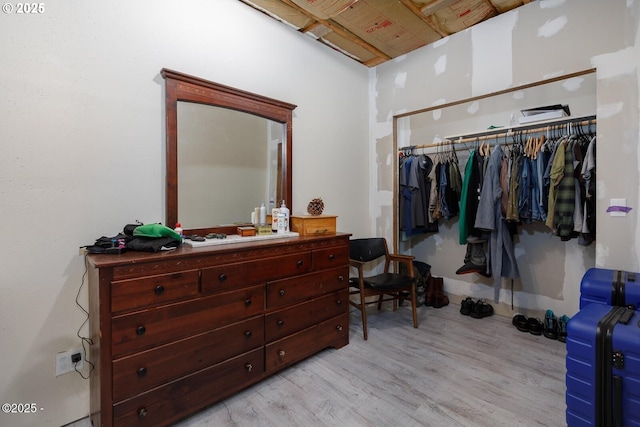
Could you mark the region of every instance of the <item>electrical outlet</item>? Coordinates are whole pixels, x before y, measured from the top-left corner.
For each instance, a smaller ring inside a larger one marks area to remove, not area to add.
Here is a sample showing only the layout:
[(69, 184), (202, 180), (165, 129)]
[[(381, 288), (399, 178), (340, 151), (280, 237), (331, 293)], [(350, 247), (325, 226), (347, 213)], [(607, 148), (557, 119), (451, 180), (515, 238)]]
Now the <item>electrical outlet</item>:
[[(84, 366), (83, 350), (78, 349), (62, 352), (56, 353), (56, 376), (59, 376), (75, 370), (81, 370)], [(75, 363), (74, 360), (79, 360)]]
[(79, 247), (79, 255), (82, 256), (83, 256), (88, 252), (86, 247), (82, 246), (83, 247)]

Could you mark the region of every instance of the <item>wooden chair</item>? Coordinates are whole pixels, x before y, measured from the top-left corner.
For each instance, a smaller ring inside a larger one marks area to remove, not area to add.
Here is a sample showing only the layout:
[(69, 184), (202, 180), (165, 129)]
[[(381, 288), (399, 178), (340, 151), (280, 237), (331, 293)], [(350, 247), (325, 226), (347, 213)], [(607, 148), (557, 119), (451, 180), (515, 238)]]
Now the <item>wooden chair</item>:
[[(366, 305), (377, 303), (379, 311), (383, 301), (393, 301), (393, 311), (397, 309), (399, 301), (410, 300), (412, 309), (414, 329), (418, 327), (418, 322), (416, 306), (416, 286), (413, 268), (413, 256), (394, 254), (389, 254), (385, 238), (350, 239), (350, 266), (357, 269), (358, 276), (350, 278), (349, 282), (350, 288), (350, 295), (359, 295), (359, 299), (354, 301), (351, 297), (349, 303), (361, 311), (364, 339), (368, 340)], [(365, 277), (364, 268), (367, 263), (377, 260), (381, 261), (384, 256), (384, 269), (382, 273)], [(408, 275), (390, 272), (390, 267), (392, 262), (396, 263), (394, 271), (398, 271), (398, 262), (406, 264)], [(379, 297), (375, 300), (367, 301), (367, 297)]]

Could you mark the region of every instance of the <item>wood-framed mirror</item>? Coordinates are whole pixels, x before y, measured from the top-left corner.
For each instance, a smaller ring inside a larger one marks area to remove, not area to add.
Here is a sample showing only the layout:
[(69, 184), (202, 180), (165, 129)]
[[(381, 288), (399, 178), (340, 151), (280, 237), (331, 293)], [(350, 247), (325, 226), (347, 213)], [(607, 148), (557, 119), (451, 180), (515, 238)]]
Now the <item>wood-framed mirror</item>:
[(166, 225), (172, 227), (180, 221), (185, 234), (206, 234), (210, 232), (234, 234), (238, 225), (249, 223), (252, 209), (264, 202), (267, 209), (278, 206), (283, 199), (288, 207), (292, 207), (292, 118), (295, 105), (164, 68), (160, 72), (165, 81), (166, 121)]

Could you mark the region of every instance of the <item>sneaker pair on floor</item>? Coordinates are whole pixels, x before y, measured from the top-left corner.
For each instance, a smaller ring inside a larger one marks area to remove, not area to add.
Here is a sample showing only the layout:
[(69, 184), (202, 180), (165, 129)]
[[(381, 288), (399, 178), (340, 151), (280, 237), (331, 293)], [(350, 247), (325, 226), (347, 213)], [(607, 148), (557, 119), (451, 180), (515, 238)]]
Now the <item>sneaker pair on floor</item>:
[(467, 297), (461, 302), (460, 313), (463, 315), (468, 315), (474, 318), (480, 319), (486, 317), (493, 315), (494, 311), (492, 306), (487, 303), (485, 299), (479, 299), (475, 302), (471, 297)]
[(513, 325), (521, 332), (528, 332), (534, 335), (543, 335), (547, 338), (552, 339), (556, 339), (562, 342), (566, 342), (567, 330), (567, 325), (569, 318), (566, 314), (559, 318), (554, 314), (552, 310), (546, 310), (544, 322), (541, 321), (537, 318), (532, 317), (528, 318), (521, 314), (516, 314), (512, 320)]

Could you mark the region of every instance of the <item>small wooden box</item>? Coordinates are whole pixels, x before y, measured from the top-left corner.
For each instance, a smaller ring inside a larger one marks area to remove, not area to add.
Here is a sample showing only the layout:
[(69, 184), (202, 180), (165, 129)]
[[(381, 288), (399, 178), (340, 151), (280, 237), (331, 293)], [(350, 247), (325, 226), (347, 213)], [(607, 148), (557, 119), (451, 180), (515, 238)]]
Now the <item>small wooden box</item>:
[(237, 227), (237, 231), (238, 235), (245, 237), (246, 236), (255, 236), (256, 234), (256, 229), (253, 227), (245, 226), (241, 226), (243, 227)]
[(336, 222), (337, 216), (323, 215), (297, 215), (291, 217), (291, 230), (298, 233), (301, 236), (324, 235), (329, 235), (336, 234)]

